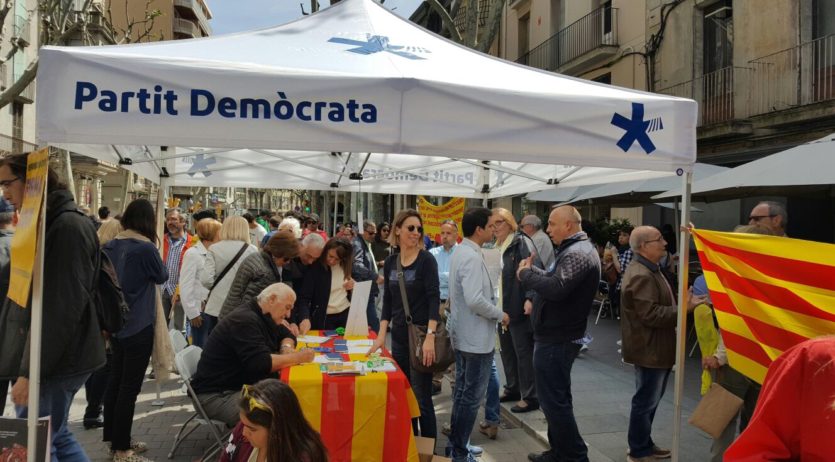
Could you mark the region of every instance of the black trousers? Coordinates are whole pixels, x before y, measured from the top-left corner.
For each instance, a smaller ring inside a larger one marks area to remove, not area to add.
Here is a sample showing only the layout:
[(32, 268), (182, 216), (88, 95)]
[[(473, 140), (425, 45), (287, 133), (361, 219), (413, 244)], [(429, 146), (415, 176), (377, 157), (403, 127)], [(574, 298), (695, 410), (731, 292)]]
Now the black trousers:
[(349, 309), (348, 309), (336, 314), (327, 314), (325, 318), (325, 322), (324, 327), (325, 330), (334, 330), (340, 327), (345, 328), (347, 323)]
[(111, 368), (111, 372), (104, 400), (104, 418), (103, 441), (111, 441), (111, 446), (114, 451), (125, 451), (130, 449), (131, 432), (136, 400), (141, 388), (152, 351), (154, 338), (154, 330), (152, 324), (135, 335), (123, 339), (113, 338), (112, 343), (113, 354)]
[(8, 394), (9, 390), (9, 386), (10, 382), (7, 380), (2, 380), (0, 383), (0, 415), (2, 415), (5, 408), (6, 402), (6, 398)]
[(108, 351), (106, 356), (107, 360), (105, 366), (92, 373), (85, 384), (85, 391), (87, 403), (84, 416), (84, 420), (98, 420), (102, 412), (104, 396), (110, 378), (112, 358), (112, 352)]

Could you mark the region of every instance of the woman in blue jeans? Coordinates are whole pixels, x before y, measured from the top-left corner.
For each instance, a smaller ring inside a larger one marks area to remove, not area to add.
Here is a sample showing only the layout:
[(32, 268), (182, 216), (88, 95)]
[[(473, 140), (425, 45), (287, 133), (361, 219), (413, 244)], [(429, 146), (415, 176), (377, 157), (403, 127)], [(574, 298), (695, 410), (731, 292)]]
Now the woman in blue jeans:
[[(407, 209), (398, 213), (390, 237), (391, 245), (399, 247), (399, 253), (387, 258), (384, 265), (384, 291), (382, 315), (379, 334), (370, 352), (376, 351), (384, 346), (387, 331), (390, 323), (392, 334), (392, 356), (409, 379), (419, 405), (421, 415), (414, 426), (416, 435), (435, 439), (437, 431), (432, 393), (432, 373), (423, 373), (411, 369), (409, 364), (410, 354), (405, 310), (401, 294), (398, 266), (398, 259), (400, 260), (408, 303), (413, 323), (417, 325), (428, 326), (428, 331), (434, 331), (440, 318), (440, 289), (437, 263), (433, 255), (423, 249), (423, 235), (422, 220), (418, 212), (412, 209)], [(428, 334), (422, 346), (424, 364), (433, 364), (435, 355), (434, 334)]]
[(116, 238), (103, 247), (113, 264), (130, 310), (126, 324), (111, 340), (112, 352), (111, 374), (104, 400), (104, 419), (103, 440), (110, 443), (114, 462), (147, 462), (151, 460), (135, 454), (148, 448), (144, 444), (131, 441), (131, 430), (136, 402), (150, 358), (154, 342), (154, 327), (159, 299), (157, 284), (163, 284), (168, 278), (168, 272), (161, 259), (156, 245), (159, 241), (156, 235), (156, 217), (152, 204), (143, 198), (130, 203), (124, 212), (121, 222), (124, 229)]

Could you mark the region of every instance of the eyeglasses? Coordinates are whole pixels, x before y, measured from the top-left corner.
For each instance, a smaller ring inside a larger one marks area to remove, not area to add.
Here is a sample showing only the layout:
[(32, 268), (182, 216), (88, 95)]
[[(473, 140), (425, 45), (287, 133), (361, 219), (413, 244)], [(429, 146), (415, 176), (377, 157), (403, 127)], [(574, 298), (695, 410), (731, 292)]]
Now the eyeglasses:
[(387, 233), (390, 232), (389, 228), (385, 228), (381, 229), (382, 234), (383, 233)]
[(16, 181), (23, 179), (20, 177), (14, 177), (13, 179), (0, 181), (0, 187), (5, 188), (9, 186)]
[[(777, 215), (763, 215), (759, 216), (749, 216), (749, 222), (752, 221), (758, 222), (759, 221), (766, 218), (772, 218), (776, 216)], [(2, 185), (2, 182), (0, 182), (0, 185)]]
[(650, 240), (645, 241), (644, 244), (646, 244), (654, 242), (659, 242), (663, 240), (664, 239), (663, 236), (659, 236), (658, 238)]
[(494, 223), (497, 226), (506, 223), (506, 220), (502, 219), (498, 220), (495, 220)]
[(414, 232), (416, 229), (419, 234), (423, 234), (424, 230), (422, 226), (421, 226), (410, 225), (405, 228), (409, 231), (407, 232)]
[(370, 235), (376, 235), (377, 233), (376, 231), (366, 230), (365, 232)]
[(250, 385), (243, 385), (241, 396), (248, 401), (249, 412), (253, 412), (256, 409), (272, 414), (272, 409), (268, 406), (256, 400), (252, 393), (250, 392), (251, 388)]

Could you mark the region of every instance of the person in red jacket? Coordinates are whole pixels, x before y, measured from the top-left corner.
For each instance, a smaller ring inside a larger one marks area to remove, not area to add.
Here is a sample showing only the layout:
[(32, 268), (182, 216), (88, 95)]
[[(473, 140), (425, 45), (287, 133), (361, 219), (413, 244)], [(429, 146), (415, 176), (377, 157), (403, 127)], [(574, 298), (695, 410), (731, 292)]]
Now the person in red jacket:
[(221, 453), (220, 462), (246, 462), (253, 460), (260, 462), (281, 462), (290, 461), (313, 462), (328, 462), (327, 451), (322, 442), (318, 433), (312, 428), (303, 415), (299, 402), (289, 385), (275, 379), (264, 379), (253, 385), (244, 385), (239, 403), (240, 413), (240, 423), (234, 428), (227, 446)]
[(805, 462), (831, 461), (835, 455), (835, 376), (835, 336), (825, 336), (806, 341), (787, 350), (772, 363), (768, 370), (756, 409), (746, 429), (725, 453), (724, 462), (744, 462), (788, 460), (801, 460)]

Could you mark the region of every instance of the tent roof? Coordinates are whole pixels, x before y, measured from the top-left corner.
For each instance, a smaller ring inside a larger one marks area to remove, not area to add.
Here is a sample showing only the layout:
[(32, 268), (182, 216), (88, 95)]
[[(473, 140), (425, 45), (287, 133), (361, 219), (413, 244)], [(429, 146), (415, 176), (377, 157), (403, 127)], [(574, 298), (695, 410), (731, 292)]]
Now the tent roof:
[(42, 142), (61, 143), (191, 146), (319, 151), (404, 153), (461, 158), (670, 171), (690, 168), (695, 159), (696, 105), (694, 101), (598, 84), (525, 67), (473, 51), (431, 33), (395, 15), (372, 0), (346, 0), (313, 15), (275, 28), (201, 39), (106, 47), (45, 47), (41, 49), (37, 117), (39, 138)]
[[(709, 195), (715, 193), (724, 192), (733, 194), (785, 192), (785, 186), (826, 186), (835, 184), (835, 158), (832, 154), (835, 147), (835, 133), (823, 138), (747, 163), (726, 171), (695, 182), (692, 187), (692, 194)], [(653, 197), (656, 199), (672, 197), (681, 195), (680, 186)]]

